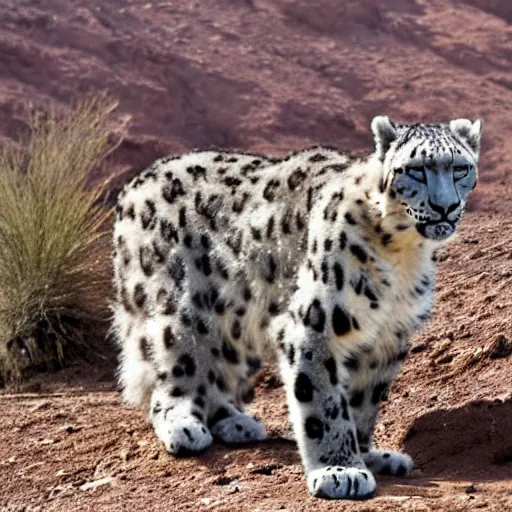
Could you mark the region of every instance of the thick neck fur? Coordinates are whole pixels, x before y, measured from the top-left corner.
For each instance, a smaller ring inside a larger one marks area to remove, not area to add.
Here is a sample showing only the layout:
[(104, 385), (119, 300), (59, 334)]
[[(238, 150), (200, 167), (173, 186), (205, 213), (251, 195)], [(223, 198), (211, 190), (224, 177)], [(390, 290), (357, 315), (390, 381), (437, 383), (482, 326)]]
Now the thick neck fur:
[(400, 201), (391, 197), (388, 188), (381, 190), (384, 172), (384, 165), (374, 153), (366, 159), (355, 163), (347, 170), (348, 176), (343, 180), (347, 195), (353, 197), (352, 205), (359, 217), (359, 225), (367, 238), (366, 242), (384, 259), (394, 264), (407, 261), (411, 264), (423, 257), (430, 259), (435, 249), (441, 244), (425, 238), (416, 230), (414, 221), (405, 213), (404, 208)]

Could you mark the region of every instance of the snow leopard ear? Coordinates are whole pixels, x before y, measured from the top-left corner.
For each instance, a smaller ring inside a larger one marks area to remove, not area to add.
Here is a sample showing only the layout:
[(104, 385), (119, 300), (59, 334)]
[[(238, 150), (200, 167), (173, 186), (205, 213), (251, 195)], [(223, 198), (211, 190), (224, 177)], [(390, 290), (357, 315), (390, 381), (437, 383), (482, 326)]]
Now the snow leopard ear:
[(384, 161), (385, 156), (392, 142), (396, 139), (397, 135), (396, 127), (395, 126), (388, 116), (377, 116), (372, 120), (371, 127), (374, 136), (375, 146), (375, 152), (380, 161)]
[(467, 143), (477, 156), (479, 155), (482, 130), (482, 121), (479, 119), (472, 123), (469, 119), (457, 119), (451, 121), (449, 125), (452, 132)]

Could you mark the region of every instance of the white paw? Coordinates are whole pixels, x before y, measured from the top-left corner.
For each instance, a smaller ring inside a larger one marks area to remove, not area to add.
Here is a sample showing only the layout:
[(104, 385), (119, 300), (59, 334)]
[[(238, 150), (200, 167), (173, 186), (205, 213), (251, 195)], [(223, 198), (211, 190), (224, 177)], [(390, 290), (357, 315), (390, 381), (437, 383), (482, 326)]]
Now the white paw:
[(405, 476), (410, 472), (413, 466), (413, 459), (407, 454), (395, 451), (376, 450), (372, 450), (368, 453), (363, 455), (364, 461), (370, 471), (375, 474), (383, 474), (399, 476)]
[(250, 416), (243, 414), (238, 414), (224, 419), (217, 422), (211, 429), (212, 434), (224, 443), (233, 444), (256, 442), (267, 440), (267, 435), (264, 426), (259, 422)]
[(213, 440), (212, 436), (208, 429), (199, 421), (194, 416), (173, 417), (171, 421), (162, 422), (155, 430), (157, 435), (163, 442), (168, 452), (174, 455), (183, 455), (189, 452), (199, 452), (204, 450), (212, 444)]
[(374, 494), (376, 487), (376, 482), (372, 473), (365, 469), (337, 466), (331, 466), (318, 469), (311, 471), (308, 476), (308, 486), (310, 491), (314, 496), (331, 499), (365, 499), (370, 497)]

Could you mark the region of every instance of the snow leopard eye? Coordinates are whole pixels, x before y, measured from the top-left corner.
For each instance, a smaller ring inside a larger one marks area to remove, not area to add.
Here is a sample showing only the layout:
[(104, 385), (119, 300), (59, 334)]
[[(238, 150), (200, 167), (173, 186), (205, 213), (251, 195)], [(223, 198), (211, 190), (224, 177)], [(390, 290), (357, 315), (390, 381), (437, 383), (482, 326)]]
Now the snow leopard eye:
[(424, 171), (424, 167), (406, 167), (405, 171), (408, 177), (412, 178), (412, 179), (421, 183), (426, 183), (425, 173)]
[(470, 166), (468, 165), (457, 165), (459, 166), (454, 166), (453, 169), (454, 180), (457, 181), (464, 178), (468, 175), (470, 170)]

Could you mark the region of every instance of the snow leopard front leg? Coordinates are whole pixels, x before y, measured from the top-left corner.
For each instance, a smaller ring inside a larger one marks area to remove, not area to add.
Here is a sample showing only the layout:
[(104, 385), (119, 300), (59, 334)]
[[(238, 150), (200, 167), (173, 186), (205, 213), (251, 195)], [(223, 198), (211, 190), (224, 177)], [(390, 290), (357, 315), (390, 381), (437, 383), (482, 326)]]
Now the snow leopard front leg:
[(358, 446), (356, 428), (348, 403), (346, 383), (330, 350), (326, 324), (326, 311), (319, 298), (314, 298), (300, 320), (295, 313), (288, 313), (276, 333), (281, 357), (281, 368), (286, 386), (291, 421), (293, 425), (310, 491), (314, 496), (336, 499), (362, 499), (371, 497), (376, 487), (374, 476), (366, 467)]
[(363, 387), (350, 390), (349, 406), (357, 428), (357, 438), (364, 462), (372, 473), (401, 476), (408, 474), (413, 466), (413, 460), (409, 455), (396, 451), (376, 449), (373, 446), (373, 435), (380, 401), (386, 400), (391, 382), (397, 370), (396, 363), (392, 363), (389, 368), (384, 369), (381, 375)]

